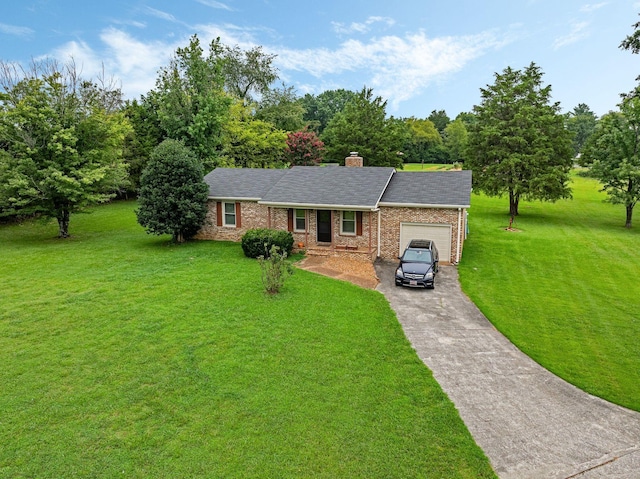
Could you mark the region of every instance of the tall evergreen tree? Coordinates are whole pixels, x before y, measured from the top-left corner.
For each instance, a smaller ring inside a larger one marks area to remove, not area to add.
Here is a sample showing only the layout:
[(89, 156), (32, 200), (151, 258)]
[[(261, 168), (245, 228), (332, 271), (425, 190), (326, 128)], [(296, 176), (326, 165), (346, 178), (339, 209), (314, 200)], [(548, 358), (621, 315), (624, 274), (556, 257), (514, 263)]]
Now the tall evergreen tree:
[(346, 104), (343, 111), (336, 114), (329, 123), (321, 138), (325, 144), (328, 158), (343, 160), (351, 151), (358, 151), (364, 160), (365, 166), (391, 166), (401, 168), (403, 164), (402, 157), (398, 154), (402, 147), (404, 139), (404, 130), (394, 119), (386, 117), (386, 102), (380, 97), (373, 97), (373, 90), (365, 87), (362, 91)]
[(593, 111), (586, 104), (582, 103), (576, 106), (573, 111), (567, 114), (566, 128), (574, 134), (573, 143), (574, 155), (576, 156), (581, 153), (582, 150), (588, 139), (595, 130), (597, 122), (597, 117)]
[(569, 173), (573, 163), (573, 155), (571, 143), (571, 133), (565, 129), (559, 103), (551, 103), (551, 86), (542, 86), (542, 71), (534, 62), (522, 71), (508, 67), (501, 73), (495, 73), (495, 83), (481, 90), (482, 103), (474, 107), (476, 122), (470, 126), (466, 166), (473, 170), (474, 188), (491, 196), (509, 195), (509, 211), (512, 216), (517, 216), (520, 199), (553, 201), (571, 196)]

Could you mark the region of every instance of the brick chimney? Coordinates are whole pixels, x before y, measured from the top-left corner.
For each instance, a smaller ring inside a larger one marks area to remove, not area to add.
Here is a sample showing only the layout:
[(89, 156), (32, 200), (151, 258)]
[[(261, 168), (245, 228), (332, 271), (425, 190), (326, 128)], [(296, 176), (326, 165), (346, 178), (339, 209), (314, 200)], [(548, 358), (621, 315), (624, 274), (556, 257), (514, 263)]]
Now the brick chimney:
[(363, 167), (363, 158), (359, 156), (358, 157), (358, 152), (351, 152), (349, 156), (345, 158), (345, 167)]

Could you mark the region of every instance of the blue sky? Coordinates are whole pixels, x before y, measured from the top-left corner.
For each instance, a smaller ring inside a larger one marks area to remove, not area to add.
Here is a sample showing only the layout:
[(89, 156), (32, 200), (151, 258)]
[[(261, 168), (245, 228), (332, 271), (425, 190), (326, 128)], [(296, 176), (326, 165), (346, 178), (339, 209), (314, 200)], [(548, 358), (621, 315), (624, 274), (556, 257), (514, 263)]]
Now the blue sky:
[(0, 60), (25, 63), (47, 55), (65, 61), (72, 56), (86, 77), (95, 76), (104, 66), (107, 73), (117, 77), (127, 98), (135, 98), (153, 88), (158, 68), (166, 64), (177, 47), (186, 45), (194, 32), (207, 44), (218, 35), (225, 44), (248, 48), (257, 44), (277, 56), (276, 63), (282, 80), (302, 94), (340, 88), (359, 90), (365, 85), (388, 100), (388, 114), (426, 118), (433, 109), (444, 109), (452, 117), (480, 102), (480, 88), (493, 83), (494, 74), (509, 66), (520, 70), (533, 61), (543, 69), (545, 83), (552, 85), (553, 100), (560, 102), (564, 111), (570, 111), (579, 103), (587, 103), (599, 116), (616, 107), (620, 93), (631, 90), (640, 71), (640, 57), (617, 48), (624, 37), (632, 32), (632, 24), (639, 20), (640, 0), (487, 0), (356, 0), (303, 2), (288, 0), (150, 0), (101, 2), (68, 0), (14, 0), (3, 5), (0, 21)]

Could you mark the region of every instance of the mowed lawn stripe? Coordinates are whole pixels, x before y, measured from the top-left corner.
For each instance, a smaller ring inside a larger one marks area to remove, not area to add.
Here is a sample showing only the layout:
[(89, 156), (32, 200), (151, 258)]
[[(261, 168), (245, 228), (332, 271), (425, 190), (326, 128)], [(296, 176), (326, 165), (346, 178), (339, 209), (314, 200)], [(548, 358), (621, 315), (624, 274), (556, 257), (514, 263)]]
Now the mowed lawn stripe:
[(624, 229), (624, 208), (606, 203), (596, 180), (573, 176), (573, 199), (549, 203), (524, 203), (514, 225), (516, 232), (505, 231), (509, 221), (507, 200), (474, 195), (470, 212), (470, 231), (460, 268), (460, 277), (464, 289), (494, 325), (522, 350), (546, 368), (588, 392), (633, 409), (640, 409), (640, 227)]
[(412, 349), (382, 294), (297, 269), (278, 297), (264, 294), (257, 261), (245, 258), (238, 243), (192, 242), (179, 246), (168, 245), (168, 237), (150, 237), (135, 223), (134, 202), (118, 202), (72, 218), (70, 240), (55, 240), (56, 225), (33, 222), (0, 226), (1, 275), (0, 306), (0, 477), (391, 477), (462, 478), (495, 477), (485, 456), (472, 439), (453, 406)]

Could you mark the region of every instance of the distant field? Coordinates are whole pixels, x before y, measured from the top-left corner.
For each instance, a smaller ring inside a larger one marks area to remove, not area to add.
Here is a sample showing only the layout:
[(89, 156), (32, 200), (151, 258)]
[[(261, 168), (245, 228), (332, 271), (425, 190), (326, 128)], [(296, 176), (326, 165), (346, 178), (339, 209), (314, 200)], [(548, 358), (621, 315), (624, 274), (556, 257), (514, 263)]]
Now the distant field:
[(173, 247), (163, 238), (148, 236), (135, 222), (133, 202), (122, 202), (98, 208), (93, 214), (72, 216), (69, 240), (56, 240), (56, 225), (37, 222), (0, 226), (0, 385), (0, 478), (118, 477), (135, 478), (337, 478), (489, 478), (496, 477), (453, 406), (410, 345), (383, 295), (298, 269), (278, 297), (268, 297), (263, 291), (258, 263), (243, 256), (239, 243), (195, 242)]
[(446, 171), (452, 169), (454, 165), (452, 164), (424, 164), (424, 165), (417, 163), (405, 163), (403, 170), (406, 171)]
[(640, 411), (640, 208), (636, 212), (635, 227), (630, 230), (624, 229), (625, 207), (602, 203), (605, 197), (594, 180), (576, 177), (573, 183), (574, 199), (550, 203), (520, 203), (521, 214), (514, 223), (517, 232), (504, 231), (509, 221), (507, 200), (473, 194), (470, 211), (470, 233), (459, 269), (463, 288), (494, 325), (522, 350), (546, 368), (592, 394)]

